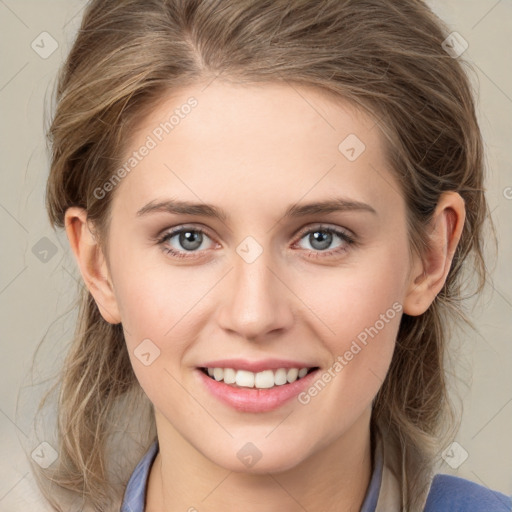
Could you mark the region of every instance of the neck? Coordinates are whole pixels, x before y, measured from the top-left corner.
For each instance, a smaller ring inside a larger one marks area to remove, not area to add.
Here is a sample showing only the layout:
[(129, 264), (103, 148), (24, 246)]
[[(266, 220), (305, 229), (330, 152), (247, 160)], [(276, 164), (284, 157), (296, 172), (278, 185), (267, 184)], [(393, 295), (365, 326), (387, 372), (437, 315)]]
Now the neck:
[[(200, 511), (206, 509), (211, 512), (233, 512), (242, 509), (247, 512), (259, 512), (264, 502), (266, 512), (295, 512), (299, 509), (315, 512), (340, 512), (360, 510), (371, 478), (372, 460), (369, 421), (370, 413), (366, 414), (348, 431), (331, 443), (327, 444), (292, 468), (282, 472), (258, 474), (230, 471), (217, 465), (196, 450), (156, 412), (159, 451), (152, 466), (148, 482), (146, 511), (151, 512)], [(166, 428), (158, 429), (159, 424)]]

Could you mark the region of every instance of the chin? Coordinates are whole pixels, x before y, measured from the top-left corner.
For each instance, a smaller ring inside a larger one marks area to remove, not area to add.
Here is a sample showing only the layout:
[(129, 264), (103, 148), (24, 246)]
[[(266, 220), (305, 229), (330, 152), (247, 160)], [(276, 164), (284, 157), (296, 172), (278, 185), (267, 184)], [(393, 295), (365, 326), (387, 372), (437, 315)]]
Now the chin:
[(236, 446), (225, 447), (209, 456), (205, 454), (213, 463), (227, 470), (239, 473), (243, 473), (257, 475), (271, 473), (278, 473), (287, 471), (302, 463), (308, 456), (304, 450), (304, 443), (299, 441), (297, 442), (296, 446), (285, 445), (280, 442), (273, 443), (265, 442), (260, 443), (247, 441), (243, 443), (235, 442)]

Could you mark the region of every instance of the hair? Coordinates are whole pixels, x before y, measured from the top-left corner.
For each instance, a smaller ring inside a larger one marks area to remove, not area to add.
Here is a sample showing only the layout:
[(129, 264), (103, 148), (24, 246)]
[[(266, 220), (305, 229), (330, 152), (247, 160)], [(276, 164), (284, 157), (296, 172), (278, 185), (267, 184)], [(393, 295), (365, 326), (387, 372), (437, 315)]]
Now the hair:
[[(484, 191), (484, 155), (471, 84), (464, 67), (472, 68), (463, 59), (450, 56), (441, 45), (451, 31), (421, 0), (113, 0), (94, 0), (87, 4), (79, 32), (59, 75), (56, 93), (56, 108), (48, 135), (51, 148), (51, 167), (47, 186), (46, 205), (53, 228), (63, 228), (66, 209), (74, 205), (86, 209), (102, 248), (106, 253), (113, 190), (100, 199), (93, 192), (107, 182), (123, 160), (134, 126), (163, 99), (176, 90), (216, 79), (239, 84), (285, 83), (309, 86), (358, 107), (375, 119), (386, 140), (385, 151), (406, 202), (409, 249), (424, 258), (428, 249), (428, 226), (442, 192), (457, 191), (464, 199), (467, 216), (444, 287), (421, 316), (402, 316), (392, 361), (384, 382), (373, 403), (372, 424), (380, 427), (388, 444), (395, 444), (401, 452), (403, 507), (412, 511), (431, 474), (435, 450), (454, 417), (447, 381), (447, 343), (450, 336), (449, 325), (459, 321), (475, 328), (463, 310), (463, 301), (481, 291), (490, 276), (483, 257), (483, 228), (486, 218), (495, 233)], [(156, 435), (151, 403), (143, 393), (131, 366), (121, 326), (105, 322), (91, 294), (82, 282), (76, 330), (55, 388), (59, 390), (57, 408), (59, 458), (47, 471), (33, 465), (40, 487), (55, 510), (65, 510), (57, 494), (66, 492), (94, 510), (119, 510), (123, 490), (133, 469)], [(146, 418), (146, 426), (127, 434), (138, 442), (114, 471), (110, 453), (115, 453), (113, 435), (120, 434), (122, 448), (129, 440), (120, 426), (127, 416)], [(464, 295), (464, 283), (476, 284), (473, 295)]]

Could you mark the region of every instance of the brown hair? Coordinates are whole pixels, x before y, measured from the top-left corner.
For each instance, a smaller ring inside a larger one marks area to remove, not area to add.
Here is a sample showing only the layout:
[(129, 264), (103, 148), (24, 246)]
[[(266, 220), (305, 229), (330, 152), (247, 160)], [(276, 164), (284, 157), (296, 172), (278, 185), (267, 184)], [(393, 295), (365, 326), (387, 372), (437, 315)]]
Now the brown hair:
[[(105, 249), (112, 192), (99, 200), (93, 192), (105, 183), (121, 163), (133, 125), (169, 92), (192, 84), (207, 83), (214, 79), (247, 83), (284, 81), (313, 86), (337, 98), (346, 99), (364, 110), (377, 121), (387, 140), (388, 156), (399, 179), (406, 202), (410, 248), (423, 256), (427, 247), (426, 227), (443, 191), (458, 191), (466, 203), (466, 221), (445, 285), (427, 311), (416, 318), (403, 314), (391, 367), (374, 403), (372, 420), (401, 450), (404, 463), (403, 498), (405, 510), (415, 510), (415, 498), (426, 484), (443, 426), (450, 424), (451, 409), (447, 391), (445, 361), (449, 322), (462, 319), (474, 328), (462, 309), (464, 279), (476, 273), (477, 294), (481, 291), (488, 277), (483, 255), (483, 225), (486, 217), (495, 232), (484, 195), (483, 144), (476, 116), (472, 89), (461, 57), (453, 58), (441, 47), (450, 30), (421, 0), (93, 0), (86, 8), (79, 33), (60, 74), (57, 91), (57, 107), (49, 133), (52, 151), (51, 170), (47, 186), (47, 207), (52, 225), (62, 228), (66, 209), (71, 206), (85, 207)], [(119, 510), (126, 480), (155, 435), (151, 404), (141, 390), (130, 365), (121, 325), (109, 325), (102, 317), (90, 293), (82, 285), (78, 325), (58, 385), (58, 461), (46, 471), (36, 467), (42, 488), (50, 478), (54, 487), (45, 494), (56, 510), (65, 510), (55, 491), (64, 490), (95, 510)], [(111, 469), (112, 436), (120, 430), (119, 421), (143, 409), (149, 425), (135, 432), (136, 444), (116, 470)]]

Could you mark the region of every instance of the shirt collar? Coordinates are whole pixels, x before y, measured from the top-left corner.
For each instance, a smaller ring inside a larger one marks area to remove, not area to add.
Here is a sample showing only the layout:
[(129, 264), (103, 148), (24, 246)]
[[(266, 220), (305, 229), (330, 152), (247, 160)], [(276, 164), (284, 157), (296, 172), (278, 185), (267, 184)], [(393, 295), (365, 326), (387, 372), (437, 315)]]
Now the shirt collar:
[(127, 485), (124, 495), (122, 507), (120, 512), (144, 512), (145, 504), (147, 481), (148, 481), (150, 469), (158, 452), (159, 446), (157, 439), (152, 444), (146, 453), (140, 461), (133, 472)]

